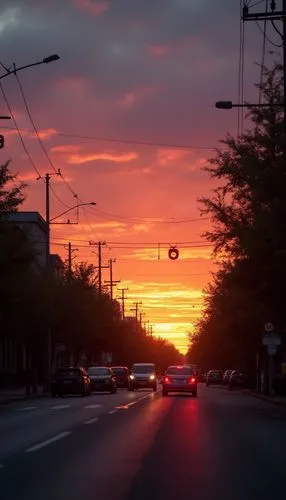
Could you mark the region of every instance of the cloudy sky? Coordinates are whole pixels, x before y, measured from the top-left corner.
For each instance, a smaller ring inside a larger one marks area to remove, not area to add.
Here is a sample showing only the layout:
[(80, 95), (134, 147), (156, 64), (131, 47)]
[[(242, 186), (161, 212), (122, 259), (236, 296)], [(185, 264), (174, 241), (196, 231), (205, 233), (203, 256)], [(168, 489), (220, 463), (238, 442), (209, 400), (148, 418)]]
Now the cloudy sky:
[[(75, 260), (97, 263), (96, 247), (89, 245), (89, 241), (105, 240), (104, 261), (115, 257), (114, 278), (120, 281), (119, 288), (127, 287), (127, 311), (134, 301), (141, 302), (142, 319), (154, 325), (154, 332), (174, 342), (183, 351), (187, 345), (186, 333), (192, 330), (202, 306), (202, 292), (215, 268), (210, 249), (201, 237), (203, 231), (209, 227), (209, 221), (200, 217), (197, 198), (209, 194), (212, 184), (202, 169), (225, 132), (236, 133), (237, 116), (235, 111), (219, 111), (213, 106), (216, 100), (229, 99), (237, 100), (239, 50), (240, 0), (0, 0), (0, 61), (7, 68), (14, 62), (19, 66), (34, 62), (54, 53), (61, 55), (59, 61), (25, 70), (18, 74), (30, 111), (49, 156), (50, 163), (33, 132), (16, 79), (13, 75), (2, 80), (3, 87), (34, 164), (41, 175), (60, 167), (64, 178), (52, 176), (51, 210), (53, 218), (76, 202), (74, 194), (84, 201), (95, 201), (98, 206), (80, 209), (79, 225), (55, 225), (52, 229), (52, 250), (66, 259), (65, 244), (70, 240), (78, 250), (74, 252)], [(0, 153), (0, 160), (12, 159), (11, 167), (27, 183), (25, 209), (45, 213), (44, 182), (36, 180), (37, 174), (22, 147), (17, 132), (5, 129), (6, 146)], [(257, 91), (252, 86), (259, 78), (259, 69), (255, 63), (261, 61), (262, 35), (255, 23), (245, 25), (245, 100), (257, 100)], [(176, 262), (168, 259), (168, 248), (174, 244), (180, 249), (180, 257)], [(8, 114), (6, 104), (0, 94), (0, 113)], [(250, 5), (257, 3), (256, 9), (264, 9), (265, 2), (249, 1)], [(109, 280), (108, 270), (104, 270), (104, 279)], [(276, 39), (269, 26), (269, 37)], [(267, 51), (274, 48), (267, 42)]]

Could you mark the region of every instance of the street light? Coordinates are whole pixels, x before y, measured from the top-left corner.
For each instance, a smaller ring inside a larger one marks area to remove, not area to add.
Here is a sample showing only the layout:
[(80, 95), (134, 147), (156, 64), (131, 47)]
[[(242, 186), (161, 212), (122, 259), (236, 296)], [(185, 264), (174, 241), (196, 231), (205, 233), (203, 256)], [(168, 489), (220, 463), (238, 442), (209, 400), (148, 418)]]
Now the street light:
[(249, 107), (247, 108), (254, 107), (286, 107), (286, 103), (253, 103), (241, 103), (243, 104), (234, 103), (231, 101), (217, 101), (215, 104), (215, 108), (227, 110), (234, 108), (238, 108)]
[(16, 74), (17, 72), (22, 70), (28, 68), (43, 64), (49, 63), (60, 59), (60, 56), (56, 54), (53, 54), (49, 56), (44, 58), (40, 61), (19, 67), (17, 68), (14, 62), (13, 65), (12, 69), (5, 67), (1, 62), (2, 67), (7, 71), (2, 75), (0, 75), (0, 80), (12, 74)]
[(49, 224), (53, 221), (61, 217), (66, 214), (75, 209), (77, 209), (84, 206), (94, 206), (97, 204), (94, 202), (89, 202), (87, 203), (81, 203), (74, 206), (65, 211), (53, 218), (46, 222), (50, 223)]

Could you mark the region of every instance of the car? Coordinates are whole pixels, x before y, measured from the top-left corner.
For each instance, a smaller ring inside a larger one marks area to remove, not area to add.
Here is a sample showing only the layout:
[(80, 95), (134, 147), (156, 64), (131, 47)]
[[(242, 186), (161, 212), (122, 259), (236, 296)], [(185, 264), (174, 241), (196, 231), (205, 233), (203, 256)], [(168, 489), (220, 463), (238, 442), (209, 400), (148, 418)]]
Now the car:
[(207, 375), (206, 378), (206, 386), (208, 387), (211, 385), (218, 385), (222, 383), (222, 375), (220, 371), (221, 370), (210, 370)]
[(61, 396), (65, 394), (78, 394), (84, 396), (89, 395), (91, 390), (91, 382), (89, 377), (84, 367), (71, 367), (69, 368), (61, 368), (57, 370), (53, 377), (51, 385), (51, 393), (52, 397)]
[(116, 378), (111, 368), (103, 366), (92, 366), (88, 368), (87, 372), (90, 378), (91, 382), (91, 391), (98, 392), (96, 391), (109, 392), (111, 395), (117, 392)]
[(245, 374), (237, 370), (233, 370), (231, 373), (229, 380), (228, 386), (229, 390), (232, 390), (234, 388), (244, 388), (246, 384), (246, 379)]
[(121, 387), (129, 389), (130, 383), (130, 379), (129, 370), (127, 367), (121, 366), (113, 366), (111, 368), (116, 378), (116, 383), (117, 387)]
[(154, 393), (157, 389), (157, 380), (155, 364), (153, 363), (133, 363), (130, 376), (130, 386), (128, 390), (133, 391), (137, 389), (145, 388), (152, 389)]
[(189, 392), (195, 397), (197, 397), (197, 388), (198, 382), (193, 370), (190, 367), (181, 365), (183, 366), (169, 366), (165, 373), (163, 380), (162, 387), (162, 395), (167, 397), (170, 392), (181, 392), (185, 393)]
[(228, 385), (231, 374), (233, 370), (226, 370), (223, 375), (222, 384), (224, 385)]

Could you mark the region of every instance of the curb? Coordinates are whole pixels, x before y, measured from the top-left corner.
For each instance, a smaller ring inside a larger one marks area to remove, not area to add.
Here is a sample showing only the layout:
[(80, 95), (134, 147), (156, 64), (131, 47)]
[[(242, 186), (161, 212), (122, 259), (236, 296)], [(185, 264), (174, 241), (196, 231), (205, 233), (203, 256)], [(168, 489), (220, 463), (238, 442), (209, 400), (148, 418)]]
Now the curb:
[(265, 395), (258, 393), (256, 393), (251, 391), (243, 390), (242, 393), (256, 398), (261, 400), (275, 405), (282, 406), (286, 407), (286, 401), (280, 401), (274, 400)]
[(22, 395), (18, 396), (14, 396), (8, 397), (2, 400), (0, 395), (0, 406), (8, 404), (19, 401), (19, 402), (23, 401), (40, 399), (45, 398), (50, 396), (50, 394), (48, 393), (42, 393), (42, 394)]

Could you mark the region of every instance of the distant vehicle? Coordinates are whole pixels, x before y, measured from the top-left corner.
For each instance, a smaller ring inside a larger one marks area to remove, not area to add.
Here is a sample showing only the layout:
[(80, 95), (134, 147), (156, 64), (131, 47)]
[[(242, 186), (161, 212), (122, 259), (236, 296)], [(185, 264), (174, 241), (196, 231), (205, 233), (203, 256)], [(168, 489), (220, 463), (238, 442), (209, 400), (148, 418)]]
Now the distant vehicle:
[(223, 385), (227, 385), (229, 384), (229, 380), (232, 372), (234, 370), (226, 370), (223, 375), (223, 377), (222, 381)]
[(132, 391), (142, 388), (146, 388), (153, 389), (154, 393), (157, 389), (157, 381), (155, 364), (151, 363), (135, 363), (132, 367), (130, 377), (130, 385), (129, 390)]
[(218, 385), (222, 383), (222, 375), (220, 371), (218, 370), (210, 370), (207, 375), (206, 378), (206, 386), (208, 387), (212, 385)]
[(228, 386), (229, 390), (233, 390), (231, 389), (238, 387), (242, 388), (246, 386), (246, 379), (245, 374), (239, 371), (235, 370), (234, 369), (231, 373), (229, 380)]
[(111, 368), (116, 378), (116, 383), (117, 387), (123, 387), (129, 389), (130, 383), (129, 373), (129, 369), (127, 367), (121, 366), (115, 366)]
[(98, 366), (94, 366), (88, 368), (87, 372), (90, 378), (91, 382), (91, 390), (95, 392), (99, 391), (106, 392), (113, 394), (117, 392), (116, 379), (115, 375), (110, 367)]
[(52, 397), (61, 396), (65, 394), (78, 394), (84, 396), (89, 395), (91, 390), (91, 382), (89, 377), (85, 369), (81, 367), (72, 367), (70, 368), (62, 368), (57, 370), (52, 380), (51, 389), (51, 393)]
[(170, 366), (166, 371), (163, 379), (162, 390), (162, 395), (167, 396), (169, 392), (190, 392), (193, 396), (197, 397), (197, 384), (198, 382), (195, 374), (192, 368), (188, 366)]

